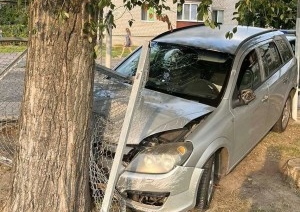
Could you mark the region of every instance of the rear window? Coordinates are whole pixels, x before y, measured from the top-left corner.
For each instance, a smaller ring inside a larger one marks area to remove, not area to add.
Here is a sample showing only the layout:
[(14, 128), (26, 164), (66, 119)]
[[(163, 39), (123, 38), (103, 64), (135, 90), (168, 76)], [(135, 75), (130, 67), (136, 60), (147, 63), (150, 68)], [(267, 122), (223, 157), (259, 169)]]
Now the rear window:
[(266, 79), (267, 78), (273, 74), (282, 64), (282, 62), (277, 48), (274, 42), (270, 42), (259, 47), (260, 55), (261, 53), (264, 69)]
[(293, 57), (293, 55), (287, 43), (280, 37), (280, 38), (275, 40), (275, 42), (282, 57), (282, 58), (285, 63), (292, 59)]

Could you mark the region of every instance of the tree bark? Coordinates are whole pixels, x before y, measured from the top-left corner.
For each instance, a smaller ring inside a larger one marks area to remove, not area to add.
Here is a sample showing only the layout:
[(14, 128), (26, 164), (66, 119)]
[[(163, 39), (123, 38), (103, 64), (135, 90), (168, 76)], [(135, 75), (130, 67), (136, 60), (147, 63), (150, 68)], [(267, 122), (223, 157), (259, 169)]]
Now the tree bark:
[(25, 88), (20, 119), (20, 133), (17, 152), (17, 156), (15, 160), (15, 174), (11, 198), (5, 209), (9, 211), (90, 211), (90, 199), (88, 179), (90, 136), (89, 132), (92, 101), (92, 94), (94, 70), (94, 49), (95, 39), (89, 40), (93, 36), (83, 32), (89, 31), (88, 24), (92, 21), (96, 21), (96, 17), (87, 10), (90, 0), (32, 0), (30, 4), (30, 20), (29, 24), (30, 32), (25, 80)]

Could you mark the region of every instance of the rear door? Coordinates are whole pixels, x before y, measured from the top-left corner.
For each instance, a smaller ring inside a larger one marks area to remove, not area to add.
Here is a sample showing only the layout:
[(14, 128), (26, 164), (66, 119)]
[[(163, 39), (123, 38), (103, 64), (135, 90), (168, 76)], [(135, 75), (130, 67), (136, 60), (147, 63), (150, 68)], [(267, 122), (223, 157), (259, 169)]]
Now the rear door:
[(281, 102), (283, 102), (283, 97), (279, 90), (281, 85), (280, 78), (280, 70), (282, 67), (282, 61), (279, 54), (278, 50), (274, 42), (270, 40), (270, 42), (264, 44), (259, 47), (258, 48), (261, 59), (263, 66), (263, 73), (265, 81), (269, 88), (269, 93), (268, 97), (269, 105), (268, 117), (266, 120), (266, 125), (268, 125), (269, 129), (271, 128), (278, 118), (280, 114), (279, 112), (280, 110)]
[(259, 52), (263, 63), (264, 75), (265, 80), (268, 85), (269, 89), (269, 107), (267, 122), (266, 124), (271, 128), (275, 123), (278, 119), (280, 115), (287, 96), (289, 92), (288, 89), (290, 78), (290, 74), (289, 70), (295, 65), (294, 61), (292, 60), (293, 56), (291, 50), (284, 39), (278, 35), (274, 40), (263, 45), (259, 47)]

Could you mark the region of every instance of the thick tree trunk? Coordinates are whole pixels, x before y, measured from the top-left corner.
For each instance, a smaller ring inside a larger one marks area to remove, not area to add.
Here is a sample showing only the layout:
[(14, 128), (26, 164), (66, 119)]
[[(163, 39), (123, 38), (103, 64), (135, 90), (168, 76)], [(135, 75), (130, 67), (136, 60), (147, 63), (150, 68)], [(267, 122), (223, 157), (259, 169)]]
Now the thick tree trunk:
[(93, 46), (95, 42), (89, 42), (88, 35), (83, 33), (83, 29), (90, 20), (96, 20), (86, 10), (88, 1), (74, 0), (55, 1), (51, 0), (32, 0), (30, 8), (30, 33), (25, 82), (25, 89), (21, 116), (19, 144), (15, 166), (15, 175), (12, 192), (11, 199), (6, 208), (7, 211), (88, 211), (90, 206), (88, 179), (88, 159), (90, 139), (89, 132), (92, 101), (92, 93), (94, 69)]

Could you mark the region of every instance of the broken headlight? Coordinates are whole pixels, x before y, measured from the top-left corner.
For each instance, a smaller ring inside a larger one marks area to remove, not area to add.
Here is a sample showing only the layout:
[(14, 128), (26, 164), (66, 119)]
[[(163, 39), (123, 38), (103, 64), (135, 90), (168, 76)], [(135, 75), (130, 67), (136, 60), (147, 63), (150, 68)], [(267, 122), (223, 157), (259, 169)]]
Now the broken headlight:
[(193, 146), (191, 142), (179, 142), (173, 143), (162, 144), (152, 147), (148, 147), (139, 153), (127, 167), (126, 170), (132, 172), (158, 174), (166, 173), (172, 170), (175, 166), (183, 164), (188, 158), (192, 152)]

